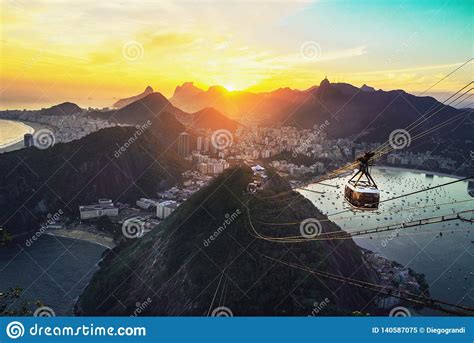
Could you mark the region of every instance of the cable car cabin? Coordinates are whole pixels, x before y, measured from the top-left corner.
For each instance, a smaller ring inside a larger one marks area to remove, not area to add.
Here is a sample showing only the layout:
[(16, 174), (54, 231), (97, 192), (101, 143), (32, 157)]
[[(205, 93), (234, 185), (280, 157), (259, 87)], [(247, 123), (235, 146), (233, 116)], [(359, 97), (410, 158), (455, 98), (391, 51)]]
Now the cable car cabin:
[[(380, 193), (375, 182), (369, 172), (370, 161), (374, 154), (374, 153), (369, 152), (357, 159), (359, 163), (359, 169), (346, 184), (344, 192), (344, 196), (347, 202), (358, 209), (366, 210), (377, 209), (379, 205), (380, 197)], [(364, 175), (366, 180), (361, 180)]]
[(356, 185), (354, 181), (346, 183), (344, 195), (347, 202), (353, 206), (359, 209), (377, 209), (379, 205), (380, 196), (380, 192), (375, 186), (367, 184), (360, 182)]

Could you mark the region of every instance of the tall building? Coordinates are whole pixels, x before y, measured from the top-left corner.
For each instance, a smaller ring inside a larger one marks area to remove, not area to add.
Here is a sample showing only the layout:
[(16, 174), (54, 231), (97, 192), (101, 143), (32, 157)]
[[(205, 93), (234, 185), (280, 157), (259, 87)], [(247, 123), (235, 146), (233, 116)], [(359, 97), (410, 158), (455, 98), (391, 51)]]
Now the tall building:
[(178, 140), (178, 153), (180, 156), (187, 157), (189, 154), (189, 134), (185, 132), (184, 132), (180, 134)]
[(204, 152), (208, 152), (209, 151), (210, 141), (210, 140), (207, 136), (204, 140), (204, 145), (203, 150)]
[(34, 142), (33, 135), (29, 133), (28, 133), (24, 135), (24, 146), (26, 147), (30, 147), (34, 145)]
[(198, 138), (197, 136), (196, 149), (196, 150), (201, 151), (203, 150), (203, 137), (199, 136)]

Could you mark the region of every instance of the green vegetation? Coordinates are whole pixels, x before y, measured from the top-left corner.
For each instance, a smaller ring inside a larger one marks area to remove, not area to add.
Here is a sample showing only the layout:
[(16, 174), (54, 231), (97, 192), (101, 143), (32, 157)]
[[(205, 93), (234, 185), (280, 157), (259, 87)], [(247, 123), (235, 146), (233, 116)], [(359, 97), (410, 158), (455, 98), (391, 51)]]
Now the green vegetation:
[(34, 302), (26, 301), (21, 301), (22, 288), (18, 287), (13, 287), (15, 288), (11, 288), (5, 292), (0, 292), (0, 316), (24, 316), (31, 315), (36, 308), (42, 306), (42, 303), (38, 301)]
[(10, 233), (4, 229), (0, 227), (0, 246), (4, 246), (10, 243), (12, 239), (12, 237)]
[[(126, 315), (132, 312), (138, 297), (149, 297), (154, 300), (143, 315), (204, 315), (208, 309), (217, 290), (221, 295), (223, 285), (218, 286), (223, 269), (225, 273), (225, 303), (236, 315), (309, 315), (312, 310), (312, 303), (326, 298), (330, 299), (330, 304), (325, 311), (326, 316), (346, 314), (356, 310), (351, 304), (369, 303), (374, 294), (368, 291), (342, 286), (338, 283), (309, 276), (306, 272), (274, 262), (266, 257), (350, 276), (354, 271), (351, 266), (360, 266), (357, 277), (370, 280), (372, 273), (363, 266), (360, 250), (353, 242), (348, 240), (338, 243), (309, 241), (299, 244), (269, 242), (256, 236), (263, 235), (277, 237), (293, 235), (300, 235), (299, 223), (306, 218), (316, 218), (322, 221), (326, 218), (304, 197), (291, 191), (279, 198), (276, 193), (290, 188), (276, 174), (270, 173), (270, 180), (265, 190), (256, 195), (248, 194), (246, 190), (254, 175), (249, 168), (236, 168), (225, 172), (206, 187), (192, 196), (156, 228), (142, 238), (128, 241), (118, 246), (103, 259), (100, 270), (96, 273), (80, 298), (78, 304), (78, 313), (86, 315)], [(323, 226), (325, 231), (340, 230), (334, 223), (325, 221)], [(269, 226), (261, 222), (295, 222), (295, 225)], [(337, 300), (330, 290), (337, 290)], [(273, 196), (273, 201), (263, 199)], [(114, 297), (109, 296), (113, 290)]]
[(95, 220), (95, 224), (98, 230), (112, 235), (114, 239), (115, 239), (119, 238), (122, 234), (121, 227), (120, 223), (114, 222), (107, 216), (104, 216), (100, 217)]

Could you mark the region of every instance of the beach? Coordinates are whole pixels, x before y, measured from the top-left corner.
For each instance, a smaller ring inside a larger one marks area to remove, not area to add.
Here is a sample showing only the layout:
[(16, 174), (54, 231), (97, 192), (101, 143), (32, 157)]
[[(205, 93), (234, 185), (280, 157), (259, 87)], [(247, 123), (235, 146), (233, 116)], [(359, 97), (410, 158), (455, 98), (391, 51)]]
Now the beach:
[[(29, 133), (33, 134), (35, 132), (43, 128), (49, 129), (53, 131), (50, 127), (44, 124), (34, 122), (22, 121), (23, 122), (11, 120), (0, 119), (0, 153), (8, 152), (21, 149), (25, 147), (24, 145), (23, 138), (24, 134)], [(8, 129), (13, 128), (14, 134), (7, 133), (10, 136), (15, 136), (16, 138), (7, 139), (7, 135), (3, 135)]]
[(0, 122), (0, 149), (2, 149), (20, 142), (23, 142), (24, 135), (28, 133), (33, 134), (35, 130), (33, 127), (22, 122), (9, 120), (5, 120), (1, 119)]
[(90, 230), (86, 230), (75, 227), (77, 228), (65, 229), (52, 229), (48, 230), (46, 234), (54, 236), (66, 238), (70, 238), (88, 242), (100, 245), (109, 249), (114, 249), (115, 245), (113, 238), (105, 235), (99, 232), (94, 232)]

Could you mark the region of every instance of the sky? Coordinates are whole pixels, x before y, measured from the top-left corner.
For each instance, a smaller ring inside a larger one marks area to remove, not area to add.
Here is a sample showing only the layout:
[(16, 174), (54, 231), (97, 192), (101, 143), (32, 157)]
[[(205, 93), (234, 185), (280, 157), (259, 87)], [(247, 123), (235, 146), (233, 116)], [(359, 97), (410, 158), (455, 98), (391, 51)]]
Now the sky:
[[(359, 87), (365, 84), (386, 90), (403, 89), (415, 94), (420, 94), (457, 67), (474, 56), (474, 2), (460, 0), (310, 1), (288, 0), (242, 0), (238, 1), (218, 0), (133, 1), (61, 0), (0, 0), (1, 21), (0, 26), (0, 109), (47, 107), (63, 101), (72, 101), (83, 107), (110, 107), (116, 99), (140, 93), (149, 85), (169, 98), (177, 85), (190, 81), (203, 88), (219, 84), (231, 90), (269, 91), (283, 87), (306, 89), (319, 83), (326, 75), (331, 82), (347, 82)], [(473, 79), (473, 62), (426, 92), (442, 100)]]

